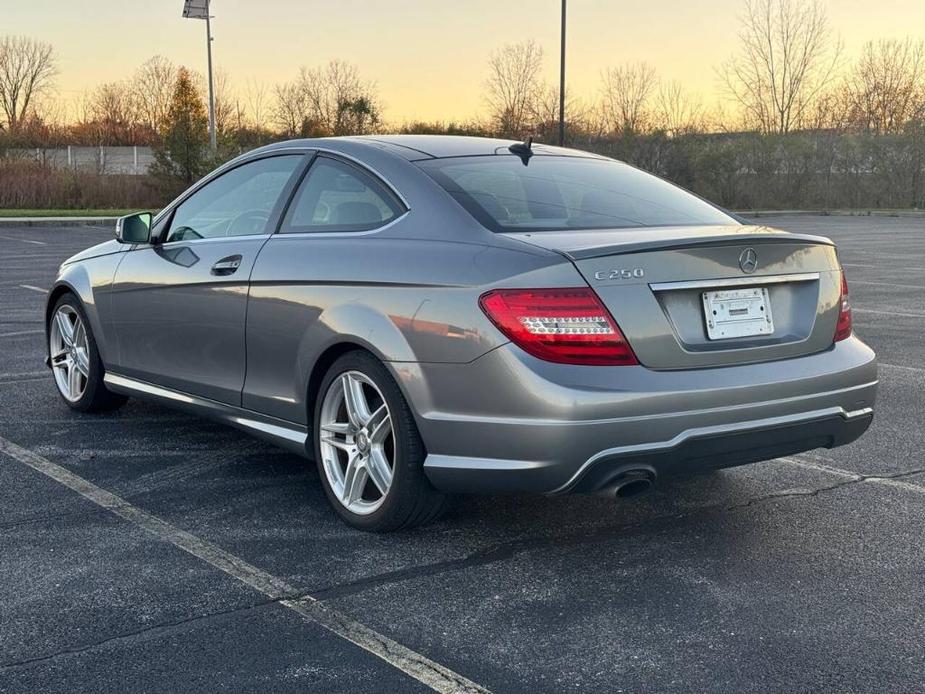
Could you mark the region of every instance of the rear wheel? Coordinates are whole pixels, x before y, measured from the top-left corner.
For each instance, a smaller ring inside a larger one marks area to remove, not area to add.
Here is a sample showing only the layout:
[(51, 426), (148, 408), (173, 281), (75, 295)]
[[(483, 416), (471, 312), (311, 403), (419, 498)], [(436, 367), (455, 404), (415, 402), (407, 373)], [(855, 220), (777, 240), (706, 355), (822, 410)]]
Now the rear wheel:
[(368, 531), (381, 532), (420, 525), (436, 518), (444, 508), (446, 497), (431, 486), (423, 472), (425, 450), (408, 405), (386, 367), (369, 353), (358, 351), (343, 355), (331, 367), (322, 382), (315, 408), (314, 427), (315, 455), (326, 494), (338, 514), (352, 526)]
[(122, 405), (127, 400), (124, 396), (107, 391), (103, 381), (104, 371), (95, 340), (80, 302), (72, 294), (65, 294), (58, 300), (52, 312), (48, 328), (49, 352), (50, 362), (59, 394), (68, 406), (78, 411), (100, 411), (113, 409)]

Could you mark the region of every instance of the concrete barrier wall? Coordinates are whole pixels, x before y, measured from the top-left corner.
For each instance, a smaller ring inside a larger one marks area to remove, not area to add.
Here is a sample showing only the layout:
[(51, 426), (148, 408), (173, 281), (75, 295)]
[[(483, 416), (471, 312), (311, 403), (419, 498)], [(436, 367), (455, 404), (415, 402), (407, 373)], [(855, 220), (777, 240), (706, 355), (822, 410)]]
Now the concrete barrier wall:
[(23, 149), (11, 150), (11, 154), (15, 156), (29, 157), (58, 168), (69, 168), (106, 174), (144, 174), (154, 159), (152, 148), (143, 146), (110, 146), (92, 147), (68, 146), (54, 149)]

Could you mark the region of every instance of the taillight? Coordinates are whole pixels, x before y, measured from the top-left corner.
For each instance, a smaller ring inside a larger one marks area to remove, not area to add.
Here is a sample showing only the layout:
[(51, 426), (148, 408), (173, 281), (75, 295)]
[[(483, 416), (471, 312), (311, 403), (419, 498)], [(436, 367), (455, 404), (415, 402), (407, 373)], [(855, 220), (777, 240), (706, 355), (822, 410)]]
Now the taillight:
[(586, 287), (555, 289), (503, 289), (490, 291), (480, 297), (480, 306), (489, 318), (511, 341), (530, 354), (544, 360), (559, 363), (589, 365), (634, 365), (638, 363), (618, 326), (592, 289)]
[(845, 273), (842, 269), (841, 276), (840, 309), (834, 337), (835, 342), (848, 338), (852, 332), (852, 318), (851, 309), (848, 298), (848, 287)]

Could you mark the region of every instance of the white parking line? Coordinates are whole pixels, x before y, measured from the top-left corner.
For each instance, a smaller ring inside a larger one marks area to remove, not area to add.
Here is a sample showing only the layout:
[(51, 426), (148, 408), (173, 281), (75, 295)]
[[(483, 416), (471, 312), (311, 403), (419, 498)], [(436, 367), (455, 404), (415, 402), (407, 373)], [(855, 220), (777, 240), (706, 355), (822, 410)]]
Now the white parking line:
[(0, 452), (66, 486), (92, 502), (242, 582), (297, 613), (309, 622), (314, 622), (376, 656), (434, 690), (440, 692), (487, 692), (487, 690), (460, 675), (362, 624), (351, 617), (325, 605), (309, 595), (300, 597), (298, 589), (285, 581), (208, 542), (172, 525), (37, 454), (0, 437)]
[(28, 330), (24, 331), (5, 333), (0, 333), (0, 338), (14, 337), (44, 333), (44, 330)]
[(24, 284), (20, 284), (19, 287), (26, 289), (44, 294), (46, 294), (48, 290), (32, 285)]
[(852, 306), (852, 312), (859, 313), (864, 313), (888, 315), (895, 316), (917, 318), (925, 318), (925, 313), (916, 313), (866, 309), (859, 308)]
[(887, 282), (869, 281), (849, 278), (849, 285), (858, 284), (894, 287), (914, 289), (925, 291), (925, 285), (916, 285), (893, 283)]
[(805, 468), (841, 477), (850, 480), (886, 486), (900, 489), (918, 494), (925, 494), (925, 486), (887, 477), (863, 475), (829, 465), (807, 461), (791, 457), (785, 457), (778, 460)]
[(2, 259), (5, 261), (14, 261), (16, 262), (31, 261), (37, 265), (36, 261), (47, 261), (54, 264), (58, 264), (60, 261), (60, 251), (57, 250), (46, 254), (23, 254), (9, 255)]
[(49, 371), (37, 371), (33, 372), (0, 373), (0, 383), (4, 382), (4, 379), (28, 379), (36, 377), (42, 377), (48, 375)]
[(25, 243), (37, 245), (41, 245), (43, 246), (48, 245), (47, 242), (42, 242), (33, 240), (23, 239), (12, 237), (4, 236), (0, 236), (0, 239)]
[(903, 365), (889, 364), (891, 363), (878, 362), (878, 367), (884, 367), (902, 370), (907, 370), (919, 373), (925, 373), (925, 368), (908, 366)]

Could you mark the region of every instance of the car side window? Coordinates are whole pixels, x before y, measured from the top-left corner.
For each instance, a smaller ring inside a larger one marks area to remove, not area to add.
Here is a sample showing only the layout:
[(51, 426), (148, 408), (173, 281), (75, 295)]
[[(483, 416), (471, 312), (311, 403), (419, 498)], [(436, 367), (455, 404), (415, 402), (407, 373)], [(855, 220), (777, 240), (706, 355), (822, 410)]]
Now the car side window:
[(387, 223), (401, 214), (404, 210), (393, 194), (373, 177), (357, 167), (332, 158), (319, 156), (311, 166), (307, 175), (300, 185), (284, 219), (281, 231), (287, 233), (330, 231), (354, 231), (374, 229)]
[(231, 170), (206, 184), (178, 206), (173, 214), (165, 242), (270, 233), (267, 226), (274, 208), (285, 186), (303, 159), (302, 155), (285, 155), (265, 158), (244, 164)]

